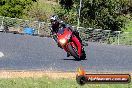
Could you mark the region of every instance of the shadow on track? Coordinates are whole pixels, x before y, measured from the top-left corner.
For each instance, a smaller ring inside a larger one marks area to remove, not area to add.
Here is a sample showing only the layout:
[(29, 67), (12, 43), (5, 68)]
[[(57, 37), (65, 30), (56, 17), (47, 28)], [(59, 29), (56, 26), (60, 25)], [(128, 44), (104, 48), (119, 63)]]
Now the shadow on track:
[[(61, 60), (72, 61), (78, 61), (73, 58), (66, 58)], [(78, 60), (81, 61), (85, 61), (83, 60)], [(87, 60), (86, 58), (85, 60)]]
[(70, 60), (77, 61), (73, 58), (66, 58), (64, 59), (61, 60)]

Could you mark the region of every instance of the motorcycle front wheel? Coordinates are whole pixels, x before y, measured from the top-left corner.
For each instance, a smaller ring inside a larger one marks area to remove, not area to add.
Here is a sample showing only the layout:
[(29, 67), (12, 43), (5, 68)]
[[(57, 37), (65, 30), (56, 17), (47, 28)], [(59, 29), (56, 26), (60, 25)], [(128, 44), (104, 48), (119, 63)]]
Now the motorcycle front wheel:
[(70, 44), (69, 43), (68, 48), (70, 53), (75, 59), (75, 60), (79, 61), (80, 59), (77, 52), (77, 49), (75, 48)]

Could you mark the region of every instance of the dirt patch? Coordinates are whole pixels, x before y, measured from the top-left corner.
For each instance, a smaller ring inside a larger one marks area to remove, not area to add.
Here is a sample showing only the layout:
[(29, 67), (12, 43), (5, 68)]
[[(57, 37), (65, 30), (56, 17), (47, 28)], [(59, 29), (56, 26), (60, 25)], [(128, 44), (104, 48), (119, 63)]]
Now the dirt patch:
[[(25, 70), (21, 71), (23, 70), (18, 71), (17, 69), (17, 71), (7, 70), (9, 71), (5, 70), (1, 70), (0, 73), (0, 78), (28, 78), (26, 77), (36, 78), (45, 77), (45, 76), (50, 78), (57, 79), (62, 78), (75, 79), (77, 74), (79, 73), (77, 72), (62, 72), (48, 71), (23, 71)], [(102, 73), (104, 74), (109, 74), (107, 73)], [(93, 74), (97, 74), (95, 73), (90, 73)], [(130, 75), (132, 76), (132, 72)], [(97, 73), (100, 74), (101, 74), (101, 73)]]
[(21, 78), (30, 77), (37, 78), (46, 76), (54, 79), (62, 78), (66, 78), (75, 79), (76, 78), (76, 74), (78, 73), (72, 72), (56, 72), (42, 71), (0, 71), (0, 78)]

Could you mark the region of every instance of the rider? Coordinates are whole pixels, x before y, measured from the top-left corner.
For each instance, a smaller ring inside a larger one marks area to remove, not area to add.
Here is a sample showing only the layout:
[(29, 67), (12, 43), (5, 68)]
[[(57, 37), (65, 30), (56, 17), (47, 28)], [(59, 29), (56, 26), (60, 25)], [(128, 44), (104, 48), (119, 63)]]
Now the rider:
[[(79, 40), (82, 46), (82, 41), (80, 37), (79, 36), (79, 32), (74, 30), (67, 24), (66, 24), (62, 21), (60, 21), (56, 15), (52, 15), (54, 16), (51, 16), (50, 20), (51, 24), (51, 30), (52, 34), (57, 34), (59, 30), (62, 30), (60, 29), (68, 27), (70, 30), (71, 28), (71, 30), (73, 33)], [(60, 44), (59, 44), (57, 39), (55, 38), (54, 38), (58, 45), (58, 47), (62, 48), (61, 47)], [(67, 56), (69, 56), (68, 54)]]

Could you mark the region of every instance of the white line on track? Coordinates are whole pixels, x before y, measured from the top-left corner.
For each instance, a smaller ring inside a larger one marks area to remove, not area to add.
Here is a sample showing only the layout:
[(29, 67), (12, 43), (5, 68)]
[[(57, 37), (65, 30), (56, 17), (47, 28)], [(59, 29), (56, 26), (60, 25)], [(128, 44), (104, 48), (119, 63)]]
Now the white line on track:
[(1, 51), (0, 54), (0, 58), (4, 56), (4, 55)]

